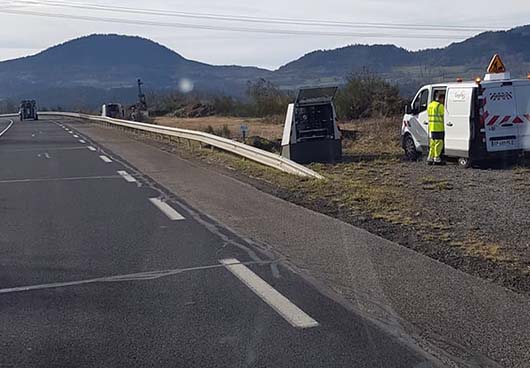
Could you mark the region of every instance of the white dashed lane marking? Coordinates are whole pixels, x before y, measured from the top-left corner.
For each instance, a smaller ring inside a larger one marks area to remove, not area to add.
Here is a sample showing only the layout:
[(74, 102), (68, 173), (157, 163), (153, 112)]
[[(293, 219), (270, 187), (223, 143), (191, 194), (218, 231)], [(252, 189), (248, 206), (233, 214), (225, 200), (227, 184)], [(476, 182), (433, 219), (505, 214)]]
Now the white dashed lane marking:
[(118, 174), (124, 178), (127, 182), (131, 183), (136, 182), (136, 179), (129, 174), (125, 171), (117, 171)]
[(79, 138), (79, 136), (77, 135), (73, 135), (74, 138)]
[(81, 139), (82, 140), (79, 140), (80, 143), (84, 144), (87, 142), (85, 141)]
[(102, 160), (106, 163), (110, 163), (113, 161), (106, 156), (102, 155), (100, 156), (99, 156), (101, 160)]
[(157, 198), (151, 198), (150, 201), (171, 220), (174, 221), (185, 220), (185, 218), (174, 209), (166, 203)]
[(90, 146), (86, 147), (91, 151), (95, 152), (96, 151), (98, 150), (94, 147)]
[(315, 327), (320, 324), (308, 315), (293, 303), (256, 274), (236, 259), (225, 259), (220, 261), (225, 267), (264, 301), (294, 327), (302, 329)]

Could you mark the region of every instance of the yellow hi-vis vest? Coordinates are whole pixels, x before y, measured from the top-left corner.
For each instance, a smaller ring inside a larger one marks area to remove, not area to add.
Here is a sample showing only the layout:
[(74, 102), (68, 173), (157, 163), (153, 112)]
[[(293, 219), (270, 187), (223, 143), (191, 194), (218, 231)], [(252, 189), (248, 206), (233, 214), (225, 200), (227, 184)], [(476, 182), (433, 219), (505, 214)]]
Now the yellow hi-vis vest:
[(429, 126), (429, 132), (444, 132), (444, 105), (436, 101), (434, 101), (429, 104), (428, 108)]

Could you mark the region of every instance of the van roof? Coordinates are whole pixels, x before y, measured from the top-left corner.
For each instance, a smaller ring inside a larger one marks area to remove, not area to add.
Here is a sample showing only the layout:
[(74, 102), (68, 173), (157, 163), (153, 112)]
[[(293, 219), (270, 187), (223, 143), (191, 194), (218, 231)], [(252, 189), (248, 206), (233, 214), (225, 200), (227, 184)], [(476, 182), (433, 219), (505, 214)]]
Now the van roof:
[[(431, 88), (438, 88), (457, 87), (472, 88), (477, 86), (476, 81), (464, 81), (462, 82), (458, 82), (440, 83), (427, 85), (422, 88), (430, 87)], [(516, 83), (521, 84), (526, 84), (530, 85), (530, 80), (526, 79), (505, 79), (507, 80), (502, 80), (482, 81), (481, 84), (482, 86), (489, 85), (500, 84), (508, 82)]]
[(474, 82), (452, 82), (448, 83), (441, 83), (437, 84), (429, 85), (429, 87), (436, 88), (444, 88), (457, 86), (462, 87), (475, 87), (478, 85)]

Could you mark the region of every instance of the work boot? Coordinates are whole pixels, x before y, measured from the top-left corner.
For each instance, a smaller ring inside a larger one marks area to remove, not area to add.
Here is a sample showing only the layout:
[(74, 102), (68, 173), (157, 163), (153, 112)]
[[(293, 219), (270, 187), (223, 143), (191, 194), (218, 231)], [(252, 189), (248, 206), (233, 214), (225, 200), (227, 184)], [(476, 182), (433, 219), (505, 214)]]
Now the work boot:
[(436, 157), (438, 158), (434, 158), (434, 165), (443, 165), (443, 163), (440, 157)]
[(430, 166), (434, 164), (434, 159), (430, 157), (427, 159), (427, 165)]

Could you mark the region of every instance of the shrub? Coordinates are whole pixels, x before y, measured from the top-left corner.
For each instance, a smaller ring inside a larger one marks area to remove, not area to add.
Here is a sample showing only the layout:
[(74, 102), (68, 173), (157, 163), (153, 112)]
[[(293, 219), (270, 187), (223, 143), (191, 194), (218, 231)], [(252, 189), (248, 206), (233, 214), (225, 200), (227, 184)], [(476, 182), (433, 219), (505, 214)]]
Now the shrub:
[(248, 81), (247, 88), (247, 94), (250, 99), (251, 104), (250, 109), (251, 114), (256, 117), (264, 117), (274, 115), (280, 115), (285, 113), (288, 104), (293, 101), (293, 97), (288, 93), (277, 88), (271, 82), (261, 79), (258, 81), (253, 83)]
[(215, 134), (215, 132), (214, 128), (210, 125), (209, 125), (204, 129), (204, 133), (205, 132), (209, 134)]
[[(218, 129), (213, 129), (212, 127), (213, 133), (214, 134), (225, 138), (229, 138), (229, 140), (232, 136), (232, 133), (230, 129), (229, 129), (227, 125), (223, 125), (222, 127)], [(207, 128), (208, 130), (208, 127)]]
[(405, 102), (400, 96), (398, 87), (391, 84), (371, 73), (365, 72), (351, 74), (348, 78), (345, 86), (340, 89), (337, 95), (336, 102), (337, 112), (340, 118), (349, 120), (373, 117), (388, 117), (397, 115), (401, 113)]

